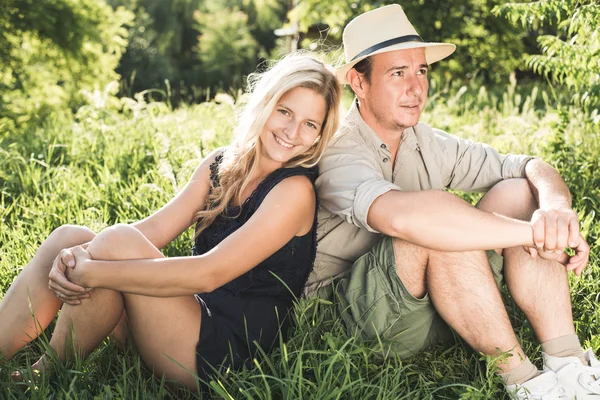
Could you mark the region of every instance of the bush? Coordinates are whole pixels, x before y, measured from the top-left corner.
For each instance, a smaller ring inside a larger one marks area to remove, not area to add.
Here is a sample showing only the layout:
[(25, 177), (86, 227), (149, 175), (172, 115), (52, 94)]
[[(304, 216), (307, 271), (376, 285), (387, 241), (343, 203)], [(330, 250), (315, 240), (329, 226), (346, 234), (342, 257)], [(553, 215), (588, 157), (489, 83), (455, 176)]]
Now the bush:
[(538, 42), (542, 54), (526, 56), (526, 63), (535, 72), (553, 81), (564, 85), (573, 91), (572, 102), (585, 108), (589, 108), (600, 105), (600, 5), (592, 0), (577, 1), (571, 0), (547, 0), (524, 4), (510, 3), (497, 7), (492, 11), (497, 15), (505, 16), (513, 25), (521, 25), (530, 30), (539, 30), (545, 27), (553, 28), (556, 33), (538, 36)]
[[(434, 73), (447, 79), (468, 79), (476, 75), (482, 76), (486, 82), (497, 82), (506, 81), (510, 73), (518, 66), (524, 47), (521, 38), (525, 36), (505, 21), (497, 18), (490, 12), (494, 5), (501, 4), (501, 0), (411, 0), (402, 2), (403, 9), (419, 34), (425, 41), (436, 42), (449, 42), (457, 44), (457, 50), (446, 62), (436, 65)], [(290, 13), (291, 20), (299, 22), (300, 30), (305, 33), (312, 24), (324, 23), (329, 26), (328, 39), (338, 44), (345, 25), (356, 16), (381, 6), (398, 2), (391, 0), (379, 0), (368, 2), (337, 0), (332, 1), (310, 0), (302, 0)]]
[(124, 48), (127, 44), (127, 31), (122, 27), (132, 20), (133, 14), (121, 8), (114, 10), (102, 1), (92, 0), (5, 0), (7, 12), (0, 13), (0, 127), (7, 129), (15, 128), (32, 119), (44, 118), (52, 111), (63, 111), (77, 108), (82, 99), (79, 93), (80, 89), (91, 89), (103, 87), (118, 76), (114, 71)]
[(244, 76), (254, 71), (261, 58), (267, 58), (276, 43), (273, 30), (281, 26), (287, 8), (277, 0), (225, 0), (221, 1), (189, 0), (158, 1), (152, 0), (109, 0), (111, 4), (124, 6), (135, 12), (135, 19), (129, 30), (130, 42), (117, 70), (123, 77), (122, 94), (129, 96), (147, 89), (167, 89), (165, 94), (174, 105), (184, 102), (189, 103), (203, 101), (210, 97), (220, 89), (234, 92), (243, 85)]

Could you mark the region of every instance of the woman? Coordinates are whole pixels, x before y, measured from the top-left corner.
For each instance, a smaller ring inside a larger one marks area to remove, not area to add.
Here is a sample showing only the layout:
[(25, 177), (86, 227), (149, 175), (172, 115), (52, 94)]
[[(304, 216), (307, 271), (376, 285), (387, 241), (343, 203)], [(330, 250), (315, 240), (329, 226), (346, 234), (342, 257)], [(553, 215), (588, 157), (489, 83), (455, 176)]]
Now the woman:
[[(63, 226), (57, 229), (43, 242), (32, 261), (17, 278), (0, 304), (0, 356), (8, 358), (42, 332), (61, 309), (50, 344), (62, 361), (76, 352), (87, 356), (117, 326), (125, 310), (129, 329), (143, 360), (157, 375), (182, 382), (190, 389), (196, 389), (195, 371), (202, 378), (220, 364), (237, 366), (254, 355), (256, 343), (267, 350), (285, 327), (287, 310), (299, 293), (311, 269), (315, 254), (316, 197), (314, 187), (316, 164), (337, 127), (339, 116), (340, 87), (333, 73), (321, 62), (309, 56), (293, 55), (282, 60), (269, 70), (249, 77), (251, 94), (238, 122), (233, 143), (212, 153), (202, 161), (183, 190), (166, 205), (149, 217), (132, 225), (115, 225), (96, 235), (85, 227)], [(165, 258), (159, 250), (197, 222), (193, 256)], [(46, 368), (47, 360), (45, 354), (32, 368), (40, 370)]]

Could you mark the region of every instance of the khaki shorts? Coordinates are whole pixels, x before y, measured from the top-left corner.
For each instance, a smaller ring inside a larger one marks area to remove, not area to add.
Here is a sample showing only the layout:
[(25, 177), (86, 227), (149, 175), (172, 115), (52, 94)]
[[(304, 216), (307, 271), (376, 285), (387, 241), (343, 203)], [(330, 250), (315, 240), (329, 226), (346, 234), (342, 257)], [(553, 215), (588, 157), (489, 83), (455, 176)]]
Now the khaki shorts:
[[(341, 314), (350, 335), (358, 334), (364, 340), (376, 340), (383, 344), (383, 353), (403, 357), (409, 357), (427, 348), (446, 341), (452, 340), (454, 336), (452, 332), (434, 308), (429, 295), (419, 299), (412, 296), (401, 281), (396, 271), (396, 262), (391, 237), (385, 237), (369, 251), (354, 263), (349, 276), (340, 280), (337, 286), (337, 296)], [(503, 257), (491, 250), (486, 252), (496, 282), (500, 288), (503, 281)]]

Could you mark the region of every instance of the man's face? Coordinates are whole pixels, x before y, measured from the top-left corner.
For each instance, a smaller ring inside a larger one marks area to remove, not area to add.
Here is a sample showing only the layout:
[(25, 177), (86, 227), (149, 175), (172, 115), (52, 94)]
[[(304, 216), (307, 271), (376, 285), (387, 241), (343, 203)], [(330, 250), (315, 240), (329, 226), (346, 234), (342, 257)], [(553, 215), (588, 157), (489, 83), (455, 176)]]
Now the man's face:
[(360, 98), (361, 113), (367, 122), (376, 124), (375, 128), (381, 128), (387, 130), (402, 131), (417, 124), (426, 102), (428, 90), (428, 81), (427, 76), (428, 68), (423, 48), (387, 52), (372, 56), (372, 68), (370, 82), (363, 78), (364, 98)]

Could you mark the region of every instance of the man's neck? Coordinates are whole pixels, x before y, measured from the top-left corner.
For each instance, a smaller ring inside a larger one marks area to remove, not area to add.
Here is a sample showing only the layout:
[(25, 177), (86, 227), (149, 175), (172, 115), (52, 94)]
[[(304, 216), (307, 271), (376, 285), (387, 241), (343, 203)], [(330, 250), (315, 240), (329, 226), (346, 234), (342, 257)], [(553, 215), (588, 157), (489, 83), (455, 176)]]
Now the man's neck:
[(379, 123), (379, 121), (374, 117), (372, 113), (362, 112), (358, 104), (357, 105), (358, 111), (364, 121), (386, 145), (390, 151), (393, 162), (395, 162), (396, 156), (402, 141), (403, 133), (407, 127), (387, 127)]

